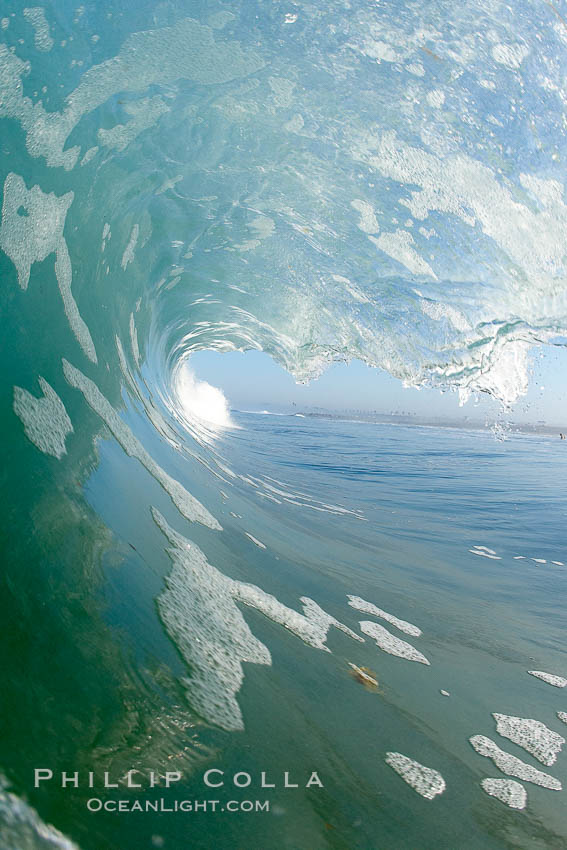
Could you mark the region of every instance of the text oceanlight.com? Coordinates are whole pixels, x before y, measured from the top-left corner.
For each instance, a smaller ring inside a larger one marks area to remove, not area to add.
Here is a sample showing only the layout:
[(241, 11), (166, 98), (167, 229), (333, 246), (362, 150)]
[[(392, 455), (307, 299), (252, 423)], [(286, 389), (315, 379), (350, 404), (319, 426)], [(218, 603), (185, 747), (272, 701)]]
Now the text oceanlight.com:
[(90, 812), (98, 812), (131, 813), (136, 812), (145, 813), (149, 812), (168, 813), (243, 813), (270, 812), (270, 800), (230, 800), (226, 801), (214, 800), (182, 800), (166, 801), (163, 797), (157, 800), (123, 799), (110, 799), (90, 798), (85, 805)]

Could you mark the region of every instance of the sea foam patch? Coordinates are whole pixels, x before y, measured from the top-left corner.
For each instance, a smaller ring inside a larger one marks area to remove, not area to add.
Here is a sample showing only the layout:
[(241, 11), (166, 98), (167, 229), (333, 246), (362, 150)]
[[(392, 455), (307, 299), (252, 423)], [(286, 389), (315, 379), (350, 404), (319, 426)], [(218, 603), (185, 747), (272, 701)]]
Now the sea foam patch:
[(475, 735), (469, 739), (472, 746), (478, 754), (491, 759), (498, 769), (506, 774), (552, 790), (562, 790), (562, 783), (554, 777), (527, 764), (516, 757), (500, 749), (494, 741), (482, 735)]
[(511, 808), (520, 810), (525, 808), (527, 800), (527, 792), (522, 784), (513, 780), (492, 778), (486, 778), (481, 781), (481, 786), (488, 795), (496, 798)]
[(312, 600), (306, 597), (301, 597), (304, 613), (302, 614), (282, 604), (273, 596), (254, 585), (235, 581), (233, 591), (234, 598), (243, 603), (260, 611), (268, 618), (274, 622), (279, 624), (297, 636), (305, 643), (317, 649), (330, 652), (326, 644), (327, 635), (331, 627), (335, 627), (356, 641), (363, 642), (361, 637), (326, 612)]
[(152, 517), (172, 545), (168, 552), (174, 566), (166, 581), (167, 588), (158, 598), (158, 609), (167, 631), (189, 666), (190, 673), (184, 682), (189, 703), (205, 719), (229, 731), (243, 729), (244, 723), (236, 697), (244, 678), (242, 666), (244, 662), (271, 665), (271, 657), (268, 648), (253, 636), (236, 602), (240, 602), (259, 611), (272, 621), (283, 626), (313, 648), (330, 652), (325, 643), (328, 631), (333, 626), (360, 642), (361, 638), (322, 609), (312, 599), (302, 598), (303, 614), (289, 608), (257, 586), (237, 581), (226, 576), (208, 562), (203, 552), (171, 527), (156, 508), (152, 508)]
[(50, 254), (55, 253), (55, 272), (66, 315), (74, 335), (88, 358), (96, 364), (97, 360), (94, 344), (90, 332), (81, 316), (71, 291), (72, 269), (66, 242), (63, 233), (67, 213), (74, 197), (73, 191), (58, 198), (54, 193), (44, 193), (37, 184), (28, 190), (22, 177), (10, 172), (5, 179), (0, 234), (0, 246), (16, 266), (19, 285), (23, 290), (27, 290), (32, 265), (36, 262), (43, 262)]
[(360, 624), (361, 631), (374, 639), (378, 647), (389, 654), (411, 661), (418, 662), (426, 665), (430, 664), (429, 660), (420, 652), (407, 642), (393, 635), (384, 627), (376, 623), (368, 621), (362, 621)]
[(257, 546), (262, 549), (266, 549), (266, 545), (259, 540), (251, 534), (247, 532), (244, 532), (247, 537)]
[(38, 380), (44, 398), (37, 398), (24, 389), (14, 386), (14, 398), (13, 405), (14, 411), (24, 425), (24, 431), (29, 440), (44, 453), (61, 459), (66, 452), (66, 447), (65, 443), (67, 435), (73, 432), (73, 426), (62, 401), (50, 385), (40, 376)]
[(140, 363), (140, 355), (137, 331), (135, 324), (134, 314), (130, 312), (129, 328), (132, 352), (136, 363), (139, 367)]
[(134, 260), (135, 250), (139, 235), (139, 224), (134, 224), (132, 228), (130, 236), (122, 257), (121, 264), (123, 270), (125, 270), (130, 263)]
[(37, 184), (28, 190), (22, 177), (14, 173), (8, 173), (4, 185), (4, 194), (0, 235), (0, 245), (16, 266), (19, 284), (22, 289), (27, 289), (32, 264), (46, 259), (49, 254), (56, 252), (63, 238), (66, 215), (74, 197), (73, 191), (59, 197), (52, 193), (44, 193)]
[(45, 823), (33, 808), (23, 800), (8, 790), (8, 784), (4, 777), (0, 775), (0, 847), (5, 848), (18, 848), (18, 850), (80, 850), (77, 845), (52, 826)]
[(496, 723), (497, 732), (523, 748), (546, 766), (553, 765), (565, 741), (563, 737), (549, 728), (543, 723), (537, 720), (493, 713)]
[(497, 555), (495, 551), (486, 547), (480, 546), (476, 546), (468, 550), (472, 554), (494, 560), (501, 560), (501, 557)]
[(535, 677), (540, 679), (550, 685), (560, 688), (567, 686), (567, 679), (558, 675), (549, 673), (542, 671), (526, 671), (531, 675)]
[(386, 763), (400, 775), (403, 780), (419, 794), (426, 799), (431, 800), (436, 796), (444, 792), (446, 788), (446, 784), (441, 774), (437, 771), (431, 768), (425, 766), (398, 752), (388, 752), (385, 759)]
[(389, 613), (379, 608), (372, 603), (366, 601), (356, 596), (348, 595), (349, 605), (359, 611), (370, 614), (385, 620), (400, 630), (407, 634), (418, 637), (422, 634), (421, 630), (416, 626)]
[(166, 579), (166, 589), (157, 599), (158, 610), (167, 631), (190, 668), (190, 673), (184, 681), (188, 702), (204, 719), (229, 731), (244, 729), (243, 717), (236, 697), (244, 678), (242, 667), (243, 662), (267, 665), (271, 664), (270, 651), (252, 633), (233, 597), (232, 581), (210, 564), (201, 550), (173, 530), (154, 507), (152, 513), (155, 521), (174, 546), (167, 551), (174, 565)]
[(125, 104), (124, 111), (130, 116), (130, 120), (125, 124), (118, 124), (110, 129), (98, 129), (98, 138), (101, 145), (115, 149), (120, 152), (124, 150), (140, 133), (154, 125), (169, 109), (164, 101), (159, 95), (149, 98), (145, 98)]
[(41, 7), (28, 7), (23, 10), (24, 16), (32, 26), (34, 30), (34, 42), (37, 50), (43, 52), (49, 52), (52, 48), (54, 43), (50, 33), (49, 25), (46, 18), (44, 9)]
[(75, 166), (80, 150), (78, 146), (66, 147), (68, 138), (83, 116), (94, 111), (116, 93), (128, 91), (140, 91), (155, 84), (167, 85), (183, 78), (203, 85), (220, 84), (252, 73), (263, 67), (264, 61), (258, 54), (243, 50), (237, 41), (216, 43), (212, 29), (190, 18), (181, 18), (174, 26), (133, 33), (127, 37), (118, 53), (99, 64), (91, 67), (83, 74), (77, 87), (67, 96), (62, 112), (47, 112), (40, 101), (34, 102), (24, 95), (22, 79), (30, 70), (30, 65), (11, 52), (6, 45), (0, 43), (0, 115), (19, 121), (26, 136), (26, 147), (32, 157), (44, 156), (49, 166), (71, 169)]

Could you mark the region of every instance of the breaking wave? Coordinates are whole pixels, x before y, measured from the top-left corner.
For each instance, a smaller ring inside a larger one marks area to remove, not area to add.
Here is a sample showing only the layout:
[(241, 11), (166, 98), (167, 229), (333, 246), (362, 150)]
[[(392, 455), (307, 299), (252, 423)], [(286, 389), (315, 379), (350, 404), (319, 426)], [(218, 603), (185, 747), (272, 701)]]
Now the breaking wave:
[[(110, 38), (108, 19), (92, 10), (79, 18), (70, 70), (63, 22), (48, 13), (39, 31), (31, 17), (8, 16), (1, 46), (0, 114), (24, 135), (25, 147), (8, 144), (0, 244), (17, 270), (20, 287), (26, 290), (33, 265), (55, 255), (55, 273), (70, 328), (87, 358), (96, 363), (97, 332), (128, 339), (135, 365), (148, 364), (166, 385), (190, 351), (263, 348), (301, 381), (317, 376), (330, 361), (358, 358), (413, 385), (429, 384), (487, 391), (510, 403), (526, 390), (526, 352), (539, 342), (563, 342), (566, 322), (563, 98), (566, 27), (550, 6), (537, 15), (528, 8), (514, 13), (502, 3), (468, 3), (460, 9), (439, 1), (395, 17), (389, 4), (371, 10), (362, 5), (348, 12), (339, 3), (306, 9), (292, 21), (275, 8), (257, 18), (220, 11), (199, 21), (179, 16), (167, 26), (163, 10), (140, 32), (123, 15)], [(58, 72), (63, 83), (49, 83)]]
[[(91, 3), (65, 15), (56, 3), (32, 9), (10, 3), (0, 29), (0, 118), (2, 125), (0, 259), (5, 346), (3, 380), (16, 449), (9, 473), (12, 500), (26, 487), (34, 504), (21, 502), (20, 515), (33, 517), (38, 564), (52, 528), (86, 515), (71, 492), (92, 470), (102, 440), (109, 435), (150, 473), (184, 518), (215, 532), (222, 529), (208, 494), (220, 483), (237, 479), (259, 490), (275, 510), (282, 500), (316, 511), (362, 519), (359, 512), (290, 490), (280, 482), (228, 467), (215, 440), (236, 428), (222, 392), (194, 377), (190, 356), (200, 350), (263, 350), (301, 382), (316, 378), (331, 362), (359, 359), (411, 385), (451, 388), (463, 395), (486, 391), (508, 406), (527, 390), (529, 352), (535, 345), (567, 345), (567, 205), (565, 201), (567, 22), (552, 4), (436, 0), (422, 4), (318, 2), (283, 7), (246, 1), (229, 9), (206, 3), (190, 18), (183, 3), (142, 4), (122, 14)], [(242, 716), (234, 697), (242, 678), (240, 658), (269, 664), (269, 650), (250, 633), (233, 598), (262, 610), (321, 649), (330, 624), (345, 629), (308, 598), (300, 615), (257, 587), (228, 579), (176, 533), (154, 507), (153, 517), (173, 544), (174, 573), (158, 604), (165, 623), (197, 670), (206, 665), (179, 624), (175, 581), (183, 593), (206, 594), (198, 573), (214, 575), (225, 605), (241, 632), (242, 656), (226, 657), (220, 676), (223, 729), (240, 729)], [(29, 440), (57, 466), (21, 487)], [(186, 486), (164, 458), (167, 447), (199, 463), (194, 489)], [(218, 694), (201, 678), (198, 707), (213, 719)], [(49, 487), (54, 487), (69, 516), (54, 516)], [(84, 548), (96, 562), (95, 533)]]

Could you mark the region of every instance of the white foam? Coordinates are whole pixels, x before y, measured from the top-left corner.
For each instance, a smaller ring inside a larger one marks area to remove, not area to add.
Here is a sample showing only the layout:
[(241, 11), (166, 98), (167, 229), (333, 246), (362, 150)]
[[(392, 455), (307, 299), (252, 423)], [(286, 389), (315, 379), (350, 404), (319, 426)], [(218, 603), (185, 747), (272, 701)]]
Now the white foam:
[(432, 800), (435, 796), (444, 792), (446, 788), (446, 784), (441, 774), (437, 771), (431, 768), (425, 766), (400, 753), (394, 752), (388, 752), (385, 759), (386, 763), (396, 771), (406, 783), (425, 799)]
[(257, 491), (260, 496), (273, 502), (273, 503), (281, 505), (282, 501), (278, 499), (274, 496), (268, 493), (266, 493), (262, 491)]
[[(288, 503), (319, 512), (333, 513), (339, 515), (347, 515), (352, 516), (359, 520), (366, 521), (365, 517), (361, 516), (356, 512), (341, 506), (318, 502), (314, 504), (317, 500), (301, 492), (297, 492), (285, 491), (270, 484), (266, 481), (261, 479), (251, 480), (252, 477), (240, 476), (240, 478), (256, 488), (261, 484), (264, 489), (283, 498)], [(282, 482), (277, 482), (283, 487), (288, 487), (288, 485)], [(265, 476), (268, 480), (275, 481), (275, 479)]]
[(375, 60), (379, 65), (382, 61), (389, 63), (397, 63), (402, 61), (404, 55), (396, 52), (392, 45), (384, 41), (368, 38), (362, 48), (362, 52), (367, 56)]
[(189, 703), (206, 720), (228, 730), (240, 730), (245, 727), (236, 696), (244, 679), (242, 662), (271, 665), (271, 656), (266, 646), (255, 638), (233, 598), (233, 582), (208, 563), (202, 551), (173, 530), (156, 509), (152, 508), (154, 520), (175, 546), (168, 551), (174, 566), (166, 581), (167, 589), (157, 598), (159, 612), (166, 629), (190, 668), (190, 673), (184, 682)]
[(236, 473), (228, 467), (220, 462), (218, 459), (214, 458), (214, 460), (219, 469), (221, 469), (228, 477), (233, 479), (237, 477)]
[(382, 233), (379, 237), (369, 236), (368, 238), (375, 243), (378, 248), (392, 258), (406, 267), (412, 274), (429, 276), (436, 280), (438, 280), (434, 272), (427, 262), (421, 257), (414, 247), (415, 241), (412, 235), (407, 231), (398, 229), (397, 231), (393, 232)]
[[(184, 179), (182, 174), (181, 174), (173, 177), (174, 178), (165, 179), (161, 186), (156, 190), (155, 194), (158, 195), (162, 194), (167, 191), (173, 189), (177, 183)], [(184, 256), (187, 259), (191, 258), (192, 254), (189, 250)]]
[(370, 614), (385, 620), (407, 634), (418, 637), (422, 634), (421, 630), (416, 626), (384, 611), (373, 604), (353, 595), (346, 595), (349, 601), (349, 605), (359, 611)]
[(420, 77), (425, 76), (425, 69), (421, 63), (411, 63), (406, 66), (407, 71), (415, 76)]
[(6, 850), (79, 850), (78, 846), (54, 827), (45, 823), (31, 806), (13, 793), (7, 790), (8, 784), (4, 777), (0, 775), (0, 846)]
[(560, 688), (567, 686), (567, 679), (557, 675), (541, 671), (526, 671), (531, 675), (540, 679), (550, 685)]
[(445, 101), (445, 93), (441, 90), (433, 90), (428, 93), (426, 97), (427, 101), (431, 107), (436, 108), (441, 108)]
[(295, 113), (289, 121), (284, 124), (284, 129), (289, 132), (300, 133), (304, 126), (304, 120), (301, 114)]
[(95, 145), (87, 149), (80, 162), (80, 167), (84, 166), (90, 162), (99, 151), (99, 146)]
[(48, 52), (52, 49), (54, 42), (50, 34), (49, 24), (46, 19), (43, 7), (32, 7), (30, 8), (24, 8), (23, 12), (24, 16), (34, 28), (34, 42), (37, 50), (43, 52)]
[(558, 711), (557, 713), (557, 717), (563, 722), (567, 724), (567, 713), (562, 711)]
[(362, 641), (360, 637), (322, 610), (314, 601), (303, 597), (304, 615), (287, 607), (258, 587), (231, 579), (209, 564), (203, 552), (171, 527), (156, 508), (152, 508), (153, 519), (173, 545), (168, 551), (173, 563), (172, 571), (166, 580), (167, 588), (158, 598), (158, 606), (164, 625), (190, 667), (190, 672), (186, 682), (188, 702), (207, 720), (228, 730), (244, 729), (244, 722), (236, 697), (243, 681), (242, 662), (271, 665), (271, 657), (267, 647), (254, 637), (236, 603), (240, 602), (261, 612), (272, 621), (281, 625), (312, 647), (329, 652), (325, 642), (330, 626), (338, 628), (357, 641)]
[(125, 124), (118, 124), (110, 129), (98, 129), (98, 137), (100, 144), (106, 147), (113, 148), (120, 152), (124, 150), (140, 133), (156, 124), (160, 117), (170, 109), (159, 95), (149, 98), (145, 98), (125, 104), (124, 109), (131, 119)]
[(307, 644), (317, 649), (325, 651), (330, 651), (325, 644), (328, 631), (332, 627), (339, 629), (353, 639), (363, 643), (362, 638), (323, 610), (312, 600), (306, 597), (300, 598), (304, 608), (303, 615), (279, 602), (276, 598), (253, 585), (237, 582), (234, 591), (235, 598), (244, 603), (262, 612), (265, 616), (289, 630)]
[(380, 229), (373, 207), (366, 201), (358, 199), (351, 200), (351, 207), (360, 213), (360, 219), (357, 226), (362, 231), (368, 234), (377, 233)]
[(410, 644), (394, 636), (387, 629), (376, 623), (363, 620), (360, 624), (361, 631), (373, 638), (380, 649), (390, 654), (407, 660), (421, 663), (427, 665), (431, 664), (427, 658)]
[[(447, 304), (422, 298), (419, 303), (422, 311), (431, 318), (439, 322), (445, 320), (450, 322), (456, 330), (465, 331), (470, 330), (470, 324), (462, 312)], [(476, 548), (484, 548), (482, 547), (473, 547)]]
[(293, 92), (296, 85), (294, 81), (279, 77), (269, 76), (268, 83), (272, 92), (271, 100), (276, 107), (285, 108), (291, 107), (293, 103)]
[(565, 566), (565, 564), (563, 562), (559, 561), (553, 561), (551, 562), (553, 565), (560, 566)]
[(19, 120), (26, 135), (26, 145), (31, 157), (44, 156), (50, 166), (62, 166), (67, 169), (74, 168), (80, 151), (77, 146), (65, 149), (68, 138), (83, 116), (95, 110), (115, 94), (127, 91), (142, 91), (155, 84), (167, 85), (179, 79), (186, 79), (202, 85), (219, 84), (251, 74), (263, 67), (264, 61), (252, 51), (244, 51), (236, 41), (215, 43), (213, 30), (189, 17), (176, 21), (175, 26), (134, 33), (127, 38), (117, 55), (89, 68), (82, 76), (78, 87), (67, 96), (64, 110), (60, 113), (46, 111), (40, 101), (35, 104), (23, 94), (22, 78), (29, 70), (29, 64), (20, 60), (4, 44), (0, 44), (0, 115)]
[(136, 458), (165, 490), (181, 513), (189, 520), (197, 522), (216, 530), (222, 530), (220, 525), (210, 512), (176, 480), (163, 470), (153, 459), (103, 395), (94, 382), (63, 358), (63, 370), (68, 383), (81, 391), (90, 407), (101, 417), (124, 450), (130, 456)]
[(469, 549), (468, 551), (473, 554), (484, 557), (488, 559), (497, 560), (501, 560), (501, 557), (494, 554), (490, 554), (488, 551), (484, 551), (477, 548), (473, 549)]
[(130, 313), (129, 328), (132, 351), (136, 363), (139, 367), (140, 361), (140, 356), (138, 340), (137, 331), (135, 324), (134, 314)]
[(13, 407), (16, 414), (21, 420), (24, 426), (24, 431), (29, 440), (43, 452), (59, 459), (66, 453), (65, 441), (68, 434), (73, 432), (73, 426), (63, 403), (57, 394), (48, 383), (40, 376), (38, 380), (43, 394), (43, 398), (38, 399), (22, 388), (15, 386)]
[[(27, 290), (32, 264), (46, 259), (50, 254), (55, 253), (55, 271), (66, 315), (74, 335), (86, 354), (93, 362), (97, 361), (94, 345), (89, 331), (79, 312), (71, 291), (72, 268), (63, 232), (67, 213), (74, 197), (72, 191), (60, 197), (52, 193), (43, 193), (38, 184), (28, 190), (22, 177), (10, 172), (5, 179), (0, 234), (0, 246), (16, 266), (19, 285), (23, 290)], [(21, 214), (22, 208), (26, 214)]]
[(511, 44), (497, 44), (492, 47), (492, 55), (496, 62), (512, 70), (518, 69), (529, 53), (529, 48), (525, 45), (517, 43)]
[(496, 722), (497, 732), (523, 748), (541, 762), (547, 766), (553, 765), (565, 741), (563, 737), (549, 728), (544, 724), (537, 720), (493, 713)]
[[(58, 198), (54, 193), (43, 193), (37, 184), (28, 191), (22, 177), (14, 173), (9, 173), (5, 179), (0, 236), (0, 246), (10, 258), (17, 269), (19, 285), (23, 290), (27, 289), (32, 264), (46, 259), (49, 254), (56, 252), (62, 241), (66, 215), (74, 197), (72, 191)], [(22, 208), (26, 214), (21, 213)]]
[(123, 271), (127, 268), (128, 264), (133, 261), (135, 254), (135, 250), (139, 235), (139, 225), (134, 223), (129, 240), (122, 257), (121, 264)]
[(246, 240), (241, 244), (235, 246), (239, 251), (246, 252), (254, 250), (261, 245), (262, 241), (270, 237), (273, 233), (275, 229), (275, 221), (271, 218), (267, 216), (259, 216), (251, 221), (249, 225), (254, 238)]
[(72, 273), (72, 267), (66, 244), (64, 240), (59, 247), (56, 255), (55, 270), (64, 307), (65, 313), (69, 322), (71, 329), (84, 352), (91, 361), (97, 363), (97, 358), (95, 348), (88, 327), (80, 315), (71, 291)]
[(529, 765), (512, 755), (502, 750), (490, 739), (481, 735), (476, 735), (469, 739), (472, 746), (482, 756), (490, 758), (503, 773), (534, 784), (553, 790), (562, 790), (562, 785), (557, 779)]
[(266, 548), (265, 544), (260, 541), (248, 532), (244, 532), (247, 537), (257, 546), (262, 549), (266, 549)]
[(524, 786), (513, 780), (486, 778), (481, 781), (481, 786), (488, 795), (496, 798), (511, 808), (518, 809), (524, 809), (527, 801), (527, 794)]
[(530, 559), (536, 563), (543, 564), (547, 563), (548, 562), (544, 559), (538, 558), (532, 558)]
[(301, 597), (301, 601), (306, 619), (318, 630), (322, 641), (324, 641), (323, 634), (326, 635), (331, 627), (336, 628), (358, 642), (364, 642), (364, 639), (349, 628), (326, 612), (310, 598), (306, 597)]
[[(230, 415), (229, 403), (222, 390), (198, 379), (186, 360), (175, 369), (171, 382), (173, 394), (180, 411), (187, 422), (199, 431), (199, 435), (204, 439), (217, 435), (225, 429), (234, 428), (235, 424)], [(209, 431), (204, 431), (199, 425), (204, 425)]]
[(479, 545), (474, 545), (474, 549), (483, 551), (489, 553), (487, 554), (496, 555), (496, 551), (488, 547)]

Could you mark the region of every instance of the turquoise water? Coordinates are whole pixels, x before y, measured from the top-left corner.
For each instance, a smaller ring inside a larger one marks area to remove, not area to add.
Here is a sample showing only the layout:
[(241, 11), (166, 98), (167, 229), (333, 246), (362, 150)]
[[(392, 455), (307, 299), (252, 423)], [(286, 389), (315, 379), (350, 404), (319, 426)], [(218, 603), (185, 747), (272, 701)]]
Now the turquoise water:
[[(0, 846), (9, 850), (52, 847), (102, 850), (152, 848), (524, 848), (566, 847), (562, 742), (564, 699), (565, 443), (555, 438), (388, 426), (231, 412), (226, 399), (191, 372), (191, 356), (198, 351), (263, 350), (301, 382), (316, 378), (330, 362), (358, 359), (412, 385), (490, 394), (506, 408), (526, 392), (529, 359), (541, 344), (564, 345), (567, 337), (564, 174), (565, 9), (555, 4), (356, 3), (170, 3), (0, 4), (2, 419), (2, 697), (0, 701)], [(205, 786), (206, 770), (225, 771), (224, 787)], [(126, 811), (93, 810), (121, 799)], [(234, 787), (232, 775), (250, 776), (250, 786)], [(169, 811), (186, 799), (197, 811)]]

